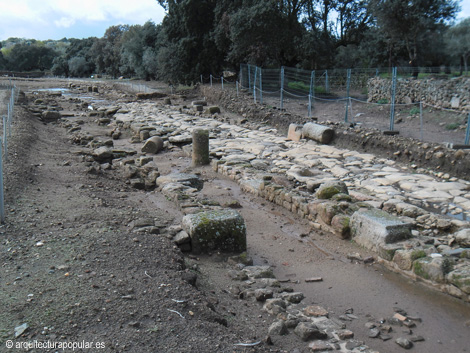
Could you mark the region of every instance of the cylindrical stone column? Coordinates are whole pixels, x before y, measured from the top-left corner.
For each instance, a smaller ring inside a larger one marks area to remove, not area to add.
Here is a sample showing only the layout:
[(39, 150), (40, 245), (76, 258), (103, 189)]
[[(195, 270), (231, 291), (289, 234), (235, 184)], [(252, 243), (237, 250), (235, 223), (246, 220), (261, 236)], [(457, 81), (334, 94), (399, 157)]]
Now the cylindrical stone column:
[(192, 133), (192, 165), (195, 166), (206, 165), (210, 163), (209, 156), (209, 131), (202, 129), (195, 129)]

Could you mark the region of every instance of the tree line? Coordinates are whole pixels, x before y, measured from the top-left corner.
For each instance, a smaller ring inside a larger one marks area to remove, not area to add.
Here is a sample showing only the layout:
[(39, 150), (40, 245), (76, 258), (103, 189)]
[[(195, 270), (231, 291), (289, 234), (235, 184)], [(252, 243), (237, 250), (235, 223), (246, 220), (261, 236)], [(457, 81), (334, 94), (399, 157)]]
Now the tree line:
[(167, 11), (161, 25), (149, 21), (143, 25), (119, 25), (109, 27), (101, 38), (67, 39), (56, 41), (41, 41), (12, 38), (0, 43), (0, 70), (23, 71), (44, 70), (58, 76), (79, 77), (101, 74), (113, 77), (136, 77), (147, 80), (156, 79), (182, 83), (196, 82), (201, 75), (219, 75), (225, 70), (237, 71), (241, 62), (267, 68), (285, 66), (309, 69), (370, 67), (459, 65), (467, 71), (467, 61), (470, 54), (470, 17), (454, 25), (452, 21), (459, 10), (459, 2), (452, 0), (163, 0), (156, 0)]

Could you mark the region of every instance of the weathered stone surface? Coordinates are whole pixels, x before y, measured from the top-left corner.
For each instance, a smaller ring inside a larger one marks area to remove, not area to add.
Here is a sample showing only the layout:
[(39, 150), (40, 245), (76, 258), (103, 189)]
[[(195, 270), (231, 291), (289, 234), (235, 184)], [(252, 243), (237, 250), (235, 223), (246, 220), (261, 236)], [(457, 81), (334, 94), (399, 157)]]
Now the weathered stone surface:
[(412, 348), (413, 344), (411, 341), (406, 338), (400, 337), (401, 338), (397, 338), (395, 341), (398, 345), (405, 349), (409, 349)]
[(311, 342), (308, 347), (313, 352), (323, 352), (335, 350), (335, 347), (331, 344), (327, 342), (319, 340), (318, 340)]
[(394, 255), (393, 258), (393, 262), (396, 263), (399, 268), (406, 271), (412, 270), (413, 262), (417, 258), (413, 258), (413, 250), (397, 250)]
[(174, 236), (173, 241), (178, 245), (180, 245), (191, 242), (191, 238), (188, 233), (187, 233), (184, 231), (180, 231)]
[(313, 305), (306, 307), (304, 310), (305, 315), (309, 316), (318, 317), (323, 316), (328, 317), (329, 314), (327, 310), (320, 306), (316, 305)]
[(248, 276), (254, 279), (269, 278), (275, 278), (272, 268), (269, 266), (247, 266), (242, 270), (248, 274)]
[(444, 259), (441, 257), (437, 258), (426, 257), (415, 260), (413, 264), (413, 271), (416, 275), (425, 279), (440, 283), (443, 283), (445, 279), (445, 275), (443, 271), (443, 263)]
[(219, 107), (217, 106), (211, 106), (206, 109), (206, 113), (210, 114), (214, 114), (219, 113), (221, 112)]
[(192, 165), (197, 166), (206, 165), (210, 163), (209, 154), (209, 131), (202, 129), (195, 129), (192, 133), (192, 143), (193, 141), (192, 150)]
[(321, 184), (320, 186), (315, 194), (318, 199), (330, 199), (335, 195), (340, 193), (344, 194), (348, 194), (348, 190), (346, 185), (344, 182), (340, 181), (331, 181)]
[(343, 239), (346, 239), (350, 237), (350, 227), (349, 225), (350, 221), (350, 217), (346, 215), (336, 215), (332, 218), (331, 225), (334, 230), (336, 235)]
[(448, 282), (459, 288), (463, 292), (470, 295), (470, 264), (466, 263), (468, 264), (464, 264), (457, 266), (454, 270), (447, 274), (446, 278)]
[(321, 125), (313, 123), (306, 123), (302, 129), (302, 137), (307, 138), (314, 140), (323, 144), (328, 144), (333, 140), (334, 136), (334, 130), (328, 127)]
[(288, 329), (284, 321), (283, 320), (279, 320), (277, 321), (276, 321), (272, 324), (271, 325), (268, 330), (268, 334), (271, 336), (274, 335), (285, 335), (289, 334)]
[(60, 112), (56, 111), (51, 111), (47, 110), (49, 111), (44, 111), (42, 114), (42, 120), (46, 121), (47, 122), (56, 121), (62, 118), (62, 116)]
[(93, 151), (93, 157), (96, 161), (101, 162), (109, 161), (109, 160), (113, 158), (113, 150), (107, 147), (103, 146), (98, 148)]
[(290, 124), (288, 130), (288, 132), (287, 139), (290, 140), (297, 142), (302, 138), (302, 126), (300, 125), (294, 124)]
[(273, 291), (270, 289), (262, 288), (260, 288), (255, 290), (255, 297), (257, 301), (265, 302), (268, 298), (269, 299), (273, 298)]
[(231, 252), (240, 252), (246, 250), (246, 226), (244, 220), (239, 213), (233, 210), (217, 210), (215, 211), (205, 211), (195, 214), (186, 215), (183, 219), (182, 224), (184, 230), (190, 235), (193, 253), (205, 253), (217, 250)]
[(197, 101), (192, 101), (192, 106), (207, 106), (207, 101), (203, 100), (195, 100)]
[(192, 141), (192, 136), (190, 135), (175, 135), (177, 136), (172, 136), (168, 139), (170, 143), (178, 145), (190, 144)]
[(156, 181), (157, 185), (160, 186), (170, 183), (179, 183), (188, 186), (193, 187), (199, 190), (203, 189), (203, 182), (198, 176), (193, 174), (179, 173), (173, 173), (167, 175), (158, 177)]
[(354, 240), (360, 245), (372, 250), (377, 250), (379, 245), (394, 243), (411, 237), (411, 230), (412, 224), (403, 222), (399, 218), (377, 209), (373, 209), (371, 210), (359, 211), (354, 213), (350, 220), (351, 234)]
[(150, 138), (146, 140), (146, 141), (142, 147), (141, 151), (145, 153), (150, 153), (155, 154), (162, 150), (163, 149), (164, 143), (161, 137), (157, 136), (154, 136)]
[(265, 304), (263, 306), (263, 310), (264, 310), (270, 314), (275, 315), (276, 315), (282, 312), (285, 312), (286, 308), (286, 304), (285, 301), (279, 298), (275, 298), (273, 299), (267, 299)]
[(316, 325), (310, 322), (300, 322), (297, 326), (294, 331), (297, 336), (299, 336), (300, 339), (304, 341), (308, 341), (314, 339), (323, 339), (327, 337), (326, 333), (322, 331), (320, 331)]
[(454, 234), (456, 242), (461, 246), (464, 247), (470, 247), (470, 229), (463, 229)]
[(286, 300), (287, 302), (297, 304), (301, 302), (305, 297), (303, 293), (301, 292), (294, 292), (292, 293), (286, 293), (282, 295), (282, 299)]
[(167, 97), (167, 94), (156, 92), (149, 93), (145, 93), (141, 92), (136, 94), (137, 99), (141, 100), (150, 99), (162, 98)]

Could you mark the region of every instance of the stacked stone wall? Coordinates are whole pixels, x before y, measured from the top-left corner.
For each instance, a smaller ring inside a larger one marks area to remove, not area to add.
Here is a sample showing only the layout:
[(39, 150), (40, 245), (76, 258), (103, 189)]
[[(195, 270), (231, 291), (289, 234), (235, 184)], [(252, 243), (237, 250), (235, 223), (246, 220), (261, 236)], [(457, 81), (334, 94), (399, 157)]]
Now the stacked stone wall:
[[(444, 80), (428, 79), (423, 80), (405, 79), (398, 79), (396, 89), (396, 103), (404, 104), (408, 104), (420, 102), (440, 108), (449, 108), (464, 111), (470, 111), (470, 78), (462, 77)], [(392, 80), (386, 79), (376, 77), (368, 81), (368, 102), (391, 101), (391, 90)]]

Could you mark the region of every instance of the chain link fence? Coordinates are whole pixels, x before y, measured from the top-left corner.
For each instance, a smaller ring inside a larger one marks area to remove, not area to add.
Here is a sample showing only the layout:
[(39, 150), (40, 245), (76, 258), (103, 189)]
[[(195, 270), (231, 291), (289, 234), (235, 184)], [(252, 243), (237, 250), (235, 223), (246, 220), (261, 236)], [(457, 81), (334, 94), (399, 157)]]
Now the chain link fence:
[[(446, 109), (421, 102), (414, 102), (399, 104), (395, 102), (396, 81), (417, 75), (421, 78), (434, 77), (447, 77), (458, 74), (459, 68), (419, 68), (417, 73), (417, 68), (394, 68), (390, 70), (372, 69), (338, 69), (309, 71), (295, 68), (285, 67), (278, 69), (263, 69), (254, 65), (241, 64), (238, 79), (227, 80), (223, 77), (201, 77), (201, 84), (209, 84), (225, 89), (236, 89), (238, 94), (251, 95), (255, 104), (262, 104), (270, 108), (284, 110), (305, 116), (310, 120), (340, 122), (381, 130), (385, 133), (394, 134), (427, 142), (445, 143), (460, 147), (469, 146), (470, 124), (470, 112), (452, 109)], [(390, 100), (370, 101), (368, 95), (368, 81), (375, 76), (392, 80)]]
[(5, 222), (4, 195), (4, 189), (3, 176), (4, 162), (8, 161), (8, 140), (11, 136), (11, 132), (12, 122), (14, 114), (15, 104), (18, 98), (19, 92), (15, 85), (11, 85), (11, 81), (8, 83), (0, 82), (0, 112), (2, 128), (2, 133), (0, 137), (0, 221), (3, 225)]

